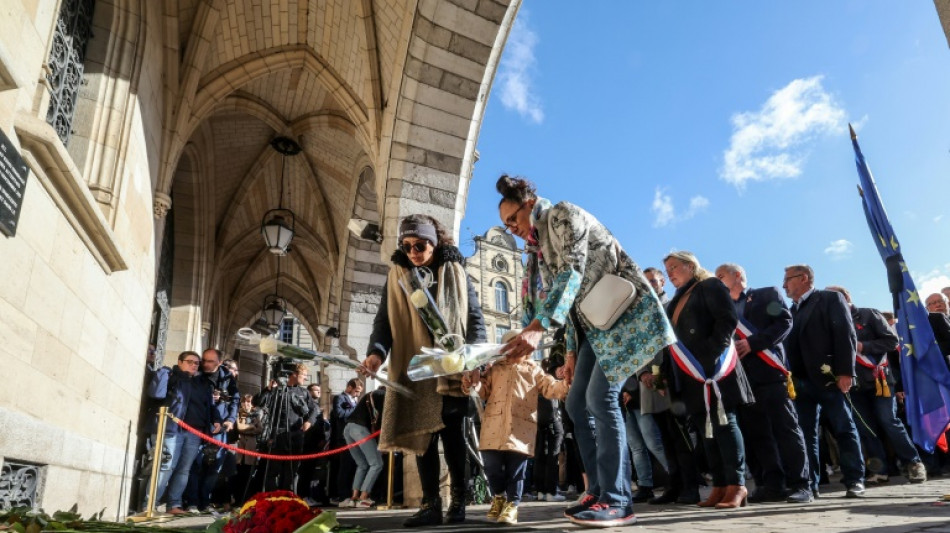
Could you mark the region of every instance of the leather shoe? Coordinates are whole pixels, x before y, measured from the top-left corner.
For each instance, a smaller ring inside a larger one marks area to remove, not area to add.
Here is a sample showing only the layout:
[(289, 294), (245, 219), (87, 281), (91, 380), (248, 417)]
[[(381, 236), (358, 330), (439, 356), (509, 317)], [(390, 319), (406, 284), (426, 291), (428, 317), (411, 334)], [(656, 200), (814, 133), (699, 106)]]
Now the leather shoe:
[(846, 497), (849, 498), (862, 498), (865, 494), (865, 487), (863, 483), (857, 482), (858, 483), (853, 483), (847, 486)]
[(676, 499), (676, 503), (681, 504), (689, 505), (693, 505), (699, 503), (701, 499), (697, 488), (696, 490), (685, 492), (679, 495)]
[(678, 491), (668, 489), (664, 491), (661, 495), (649, 499), (647, 503), (654, 505), (664, 505), (669, 504), (676, 503), (679, 495)]
[(643, 503), (648, 501), (654, 498), (654, 493), (652, 487), (643, 486), (637, 488), (637, 490), (632, 493), (631, 498), (631, 502), (636, 503)]
[(726, 494), (726, 487), (720, 486), (714, 486), (707, 499), (696, 504), (700, 507), (708, 508), (709, 507), (714, 507), (721, 502), (724, 498)]
[(715, 505), (715, 508), (720, 509), (732, 509), (740, 507), (745, 507), (747, 504), (748, 491), (744, 485), (731, 485), (726, 487), (725, 495), (719, 503)]
[[(788, 503), (811, 503), (813, 500), (813, 496), (812, 491), (806, 488), (802, 488), (794, 491), (788, 495), (785, 501)], [(751, 502), (751, 496), (750, 499)]]
[(821, 495), (820, 496), (820, 491), (817, 489), (813, 489), (812, 492), (813, 498), (816, 500), (820, 499)]
[(748, 499), (749, 503), (783, 502), (787, 499), (784, 494), (780, 492), (768, 489), (764, 487), (754, 489), (756, 490), (749, 494)]

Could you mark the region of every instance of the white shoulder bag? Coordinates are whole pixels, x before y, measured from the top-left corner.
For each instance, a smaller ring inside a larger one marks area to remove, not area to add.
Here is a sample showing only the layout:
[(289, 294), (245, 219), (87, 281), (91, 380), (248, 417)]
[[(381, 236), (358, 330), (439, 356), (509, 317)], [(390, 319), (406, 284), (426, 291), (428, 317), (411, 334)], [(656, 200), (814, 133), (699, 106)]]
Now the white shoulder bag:
[[(579, 310), (593, 327), (602, 330), (609, 330), (636, 298), (637, 294), (636, 287), (632, 282), (614, 274), (606, 274), (597, 281), (579, 305)], [(621, 250), (615, 240), (614, 245), (616, 247), (619, 263)]]

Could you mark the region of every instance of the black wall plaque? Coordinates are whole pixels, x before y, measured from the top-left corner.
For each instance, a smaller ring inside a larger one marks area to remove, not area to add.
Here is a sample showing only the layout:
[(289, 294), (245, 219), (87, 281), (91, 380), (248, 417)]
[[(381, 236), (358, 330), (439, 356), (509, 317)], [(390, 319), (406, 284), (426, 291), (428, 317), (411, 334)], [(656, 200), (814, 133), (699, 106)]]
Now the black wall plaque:
[(19, 153), (4, 132), (0, 129), (0, 232), (10, 237), (15, 236), (28, 174), (28, 168)]

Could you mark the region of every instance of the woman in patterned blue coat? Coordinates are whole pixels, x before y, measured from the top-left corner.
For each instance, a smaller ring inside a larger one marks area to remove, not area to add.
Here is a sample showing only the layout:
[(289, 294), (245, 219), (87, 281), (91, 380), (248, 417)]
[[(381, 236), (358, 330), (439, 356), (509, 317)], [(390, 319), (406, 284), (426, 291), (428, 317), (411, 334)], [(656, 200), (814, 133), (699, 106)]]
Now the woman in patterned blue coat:
[[(498, 212), (507, 229), (524, 240), (529, 255), (525, 284), (522, 289), (524, 330), (504, 348), (510, 356), (517, 357), (535, 351), (546, 329), (566, 326), (567, 354), (565, 368), (568, 378), (574, 381), (567, 399), (567, 409), (575, 425), (575, 435), (589, 480), (588, 490), (578, 503), (565, 510), (565, 515), (575, 524), (604, 527), (630, 524), (636, 521), (631, 505), (629, 462), (624, 460), (626, 449), (624, 422), (618, 400), (621, 384), (666, 346), (675, 342), (675, 336), (661, 304), (638, 266), (621, 248), (610, 232), (590, 214), (573, 204), (562, 202), (555, 205), (538, 195), (534, 186), (526, 180), (503, 175), (495, 185), (502, 197)], [(592, 288), (606, 274), (614, 274), (634, 283), (636, 297), (619, 319), (607, 330), (595, 329), (579, 310), (579, 305)]]

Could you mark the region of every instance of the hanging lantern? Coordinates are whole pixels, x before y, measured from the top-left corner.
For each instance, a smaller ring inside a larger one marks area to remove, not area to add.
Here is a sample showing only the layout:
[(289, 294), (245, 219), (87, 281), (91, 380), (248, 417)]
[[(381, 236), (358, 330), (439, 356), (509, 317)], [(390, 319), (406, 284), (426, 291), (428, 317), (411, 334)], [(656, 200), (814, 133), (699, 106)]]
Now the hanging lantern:
[(269, 210), (265, 215), (262, 221), (261, 228), (261, 233), (270, 252), (280, 256), (286, 255), (295, 233), (295, 214), (289, 209), (278, 208)]
[(264, 216), (261, 223), (261, 233), (270, 252), (279, 256), (286, 255), (295, 233), (295, 214), (289, 209), (285, 209), (282, 204), (284, 193), (284, 179), (286, 164), (286, 157), (297, 155), (303, 149), (294, 141), (286, 137), (276, 137), (270, 143), (273, 148), (282, 155), (280, 183), (280, 190), (277, 208), (269, 210)]
[(271, 294), (265, 298), (262, 312), (262, 316), (266, 322), (268, 327), (272, 329), (278, 329), (286, 314), (286, 303), (283, 298), (276, 294)]

